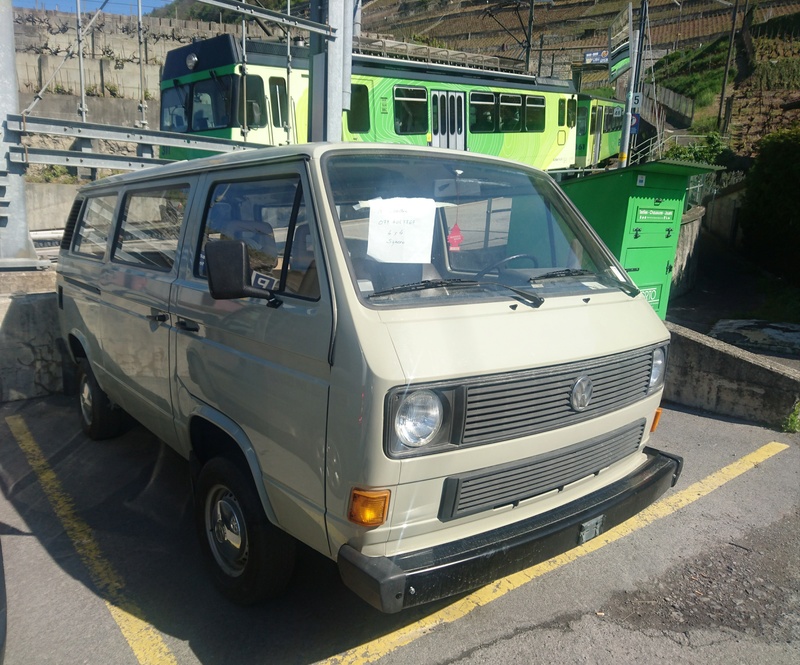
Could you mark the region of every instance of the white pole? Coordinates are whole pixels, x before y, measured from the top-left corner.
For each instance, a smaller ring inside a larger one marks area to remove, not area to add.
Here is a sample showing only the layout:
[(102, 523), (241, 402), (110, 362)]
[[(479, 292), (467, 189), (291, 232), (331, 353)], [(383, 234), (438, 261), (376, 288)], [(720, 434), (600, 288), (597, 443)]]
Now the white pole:
[(77, 28), (77, 41), (79, 64), (79, 75), (80, 95), (81, 101), (78, 109), (82, 122), (85, 122), (87, 113), (85, 93), (84, 69), (83, 54), (83, 34), (82, 21), (81, 4), (80, 0), (76, 0)]
[(0, 170), (0, 270), (20, 270), (43, 267), (43, 262), (38, 260), (28, 229), (25, 199), (24, 168), (21, 164), (11, 162), (9, 158), (10, 145), (17, 145), (19, 141), (18, 136), (7, 130), (5, 119), (10, 114), (16, 114), (19, 110), (18, 83), (16, 71), (13, 10), (11, 0), (0, 0), (0, 89), (3, 93), (0, 97), (0, 121), (2, 121), (2, 140)]
[(142, 8), (141, 0), (137, 0), (138, 8), (138, 34), (139, 56), (140, 84), (140, 98), (139, 109), (141, 113), (141, 125), (144, 129), (148, 127), (147, 114), (147, 106), (145, 94), (144, 58), (143, 39)]

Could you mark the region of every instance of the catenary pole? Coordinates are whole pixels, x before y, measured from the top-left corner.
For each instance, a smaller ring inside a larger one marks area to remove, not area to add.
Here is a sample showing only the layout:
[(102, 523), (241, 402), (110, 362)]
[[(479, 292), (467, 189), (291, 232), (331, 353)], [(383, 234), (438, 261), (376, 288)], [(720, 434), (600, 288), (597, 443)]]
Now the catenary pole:
[(10, 114), (17, 114), (19, 110), (18, 82), (16, 73), (14, 27), (12, 0), (0, 0), (0, 89), (4, 92), (0, 97), (0, 121), (2, 121), (2, 163), (0, 163), (0, 270), (20, 270), (44, 267), (47, 263), (38, 260), (28, 229), (26, 212), (23, 165), (11, 162), (9, 156), (10, 146), (18, 144), (18, 137), (7, 129), (6, 117)]

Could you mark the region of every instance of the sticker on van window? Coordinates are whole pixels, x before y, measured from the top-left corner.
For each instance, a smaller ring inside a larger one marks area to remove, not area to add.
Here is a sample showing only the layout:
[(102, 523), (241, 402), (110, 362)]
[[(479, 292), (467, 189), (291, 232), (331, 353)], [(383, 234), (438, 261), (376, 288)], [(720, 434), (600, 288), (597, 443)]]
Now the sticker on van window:
[(436, 204), (434, 200), (425, 198), (398, 198), (374, 199), (367, 203), (370, 210), (367, 255), (380, 262), (395, 263), (431, 263), (433, 233)]

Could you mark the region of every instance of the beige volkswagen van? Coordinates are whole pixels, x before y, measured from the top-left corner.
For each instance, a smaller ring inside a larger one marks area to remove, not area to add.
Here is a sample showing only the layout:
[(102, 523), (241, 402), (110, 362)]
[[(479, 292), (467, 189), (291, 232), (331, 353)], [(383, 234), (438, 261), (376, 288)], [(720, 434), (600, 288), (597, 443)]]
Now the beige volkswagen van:
[(57, 288), (63, 338), (78, 367), (80, 419), (87, 436), (100, 439), (117, 435), (129, 414), (190, 461), (198, 536), (214, 582), (227, 597), (241, 604), (256, 602), (279, 593), (289, 581), (298, 540), (335, 561), (345, 584), (367, 602), (387, 613), (472, 589), (588, 541), (649, 505), (677, 481), (682, 461), (647, 446), (662, 393), (668, 348), (667, 330), (606, 248), (548, 175), (515, 163), (461, 152), (399, 146), (312, 144), (249, 151), (110, 177), (80, 189), (69, 218), (60, 253)]

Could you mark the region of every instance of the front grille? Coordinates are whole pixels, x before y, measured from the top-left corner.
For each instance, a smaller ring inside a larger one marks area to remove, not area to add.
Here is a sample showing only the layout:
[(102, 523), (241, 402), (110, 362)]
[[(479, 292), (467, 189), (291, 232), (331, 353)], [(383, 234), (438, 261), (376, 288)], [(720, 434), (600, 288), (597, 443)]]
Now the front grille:
[(638, 450), (644, 433), (645, 421), (641, 420), (633, 425), (593, 439), (520, 461), (465, 474), (449, 477), (445, 480), (439, 515), (439, 520), (446, 521), (516, 503), (545, 493), (594, 474)]
[[(645, 397), (648, 390), (652, 359), (652, 347), (631, 353), (619, 354), (588, 362), (579, 362), (495, 377), (467, 386), (467, 399), (464, 429), (461, 442), (466, 445), (486, 443), (529, 435), (571, 425), (621, 408)], [(577, 378), (586, 375), (593, 381), (593, 392), (590, 404), (584, 411), (575, 411), (570, 403), (571, 390)]]

